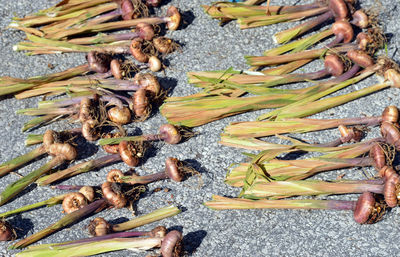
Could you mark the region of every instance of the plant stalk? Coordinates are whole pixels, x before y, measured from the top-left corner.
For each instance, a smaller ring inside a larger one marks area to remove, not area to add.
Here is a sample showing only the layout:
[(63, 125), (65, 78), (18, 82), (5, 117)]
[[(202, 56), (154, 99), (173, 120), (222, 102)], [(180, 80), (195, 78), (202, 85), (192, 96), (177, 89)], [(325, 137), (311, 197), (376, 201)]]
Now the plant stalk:
[(54, 205), (59, 204), (63, 201), (64, 197), (68, 194), (63, 194), (53, 197), (52, 197), (44, 201), (39, 202), (21, 207), (10, 211), (6, 212), (0, 214), (0, 218), (4, 218), (8, 217), (12, 215), (19, 214), (19, 213), (34, 209), (44, 206), (45, 206), (49, 207)]
[(278, 198), (283, 198), (295, 196), (331, 195), (334, 194), (353, 194), (366, 192), (370, 192), (378, 194), (383, 194), (384, 184), (384, 180), (347, 181), (343, 180), (326, 182), (327, 181), (311, 180), (301, 180), (299, 181), (270, 181), (272, 182), (260, 181), (256, 182), (244, 191), (243, 197), (247, 199)]
[(70, 213), (61, 218), (59, 221), (40, 231), (16, 243), (9, 248), (12, 249), (19, 249), (24, 248), (31, 244), (36, 242), (41, 239), (51, 234), (52, 234), (61, 229), (76, 222), (80, 219), (95, 212), (99, 212), (100, 211), (107, 206), (106, 199), (100, 199), (91, 203), (76, 211)]
[(134, 219), (130, 220), (126, 222), (113, 225), (112, 228), (114, 232), (119, 232), (129, 230), (138, 227), (161, 220), (165, 218), (171, 217), (176, 215), (180, 213), (182, 211), (177, 208), (178, 207), (173, 206), (169, 206), (167, 207), (161, 208), (149, 214), (143, 215)]
[(62, 157), (57, 156), (53, 158), (47, 163), (38, 169), (34, 171), (20, 179), (8, 185), (0, 195), (0, 206), (3, 205), (9, 201), (9, 200), (22, 191), (41, 176), (49, 171), (56, 166), (61, 164), (66, 160)]
[(205, 202), (204, 205), (214, 210), (241, 209), (304, 209), (308, 210), (317, 209), (342, 210), (354, 210), (357, 201), (331, 200), (313, 200), (309, 199), (305, 200), (253, 200), (237, 198), (230, 198), (214, 195), (213, 194), (213, 198), (210, 202)]
[(104, 156), (97, 159), (91, 160), (81, 163), (75, 165), (66, 169), (62, 170), (40, 178), (36, 181), (38, 185), (43, 186), (48, 185), (57, 181), (71, 177), (79, 174), (84, 173), (97, 168), (106, 166), (121, 160), (120, 154), (112, 154), (110, 155)]
[(16, 169), (33, 160), (46, 153), (44, 146), (39, 146), (41, 147), (36, 148), (29, 152), (21, 156), (15, 158), (0, 165), (0, 177), (3, 176)]

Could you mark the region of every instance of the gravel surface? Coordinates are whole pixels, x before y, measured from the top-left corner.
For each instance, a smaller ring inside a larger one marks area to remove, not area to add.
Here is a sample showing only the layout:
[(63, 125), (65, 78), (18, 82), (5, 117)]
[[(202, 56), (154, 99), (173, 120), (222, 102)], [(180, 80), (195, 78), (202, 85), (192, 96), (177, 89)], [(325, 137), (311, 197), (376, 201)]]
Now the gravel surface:
[[(264, 110), (232, 117), (196, 128), (197, 136), (181, 144), (172, 146), (159, 143), (152, 148), (145, 161), (136, 171), (140, 174), (163, 170), (165, 158), (171, 156), (187, 161), (202, 173), (202, 186), (197, 177), (192, 177), (181, 183), (166, 181), (149, 185), (149, 192), (157, 188), (169, 188), (168, 192), (162, 191), (145, 194), (137, 203), (136, 214), (141, 215), (172, 203), (182, 208), (183, 212), (177, 216), (143, 227), (144, 230), (160, 225), (183, 231), (185, 248), (189, 256), (397, 256), (399, 251), (398, 238), (400, 230), (398, 223), (399, 208), (392, 209), (379, 223), (372, 225), (359, 225), (355, 223), (351, 212), (343, 211), (246, 210), (240, 211), (212, 211), (201, 204), (215, 195), (237, 196), (238, 190), (224, 184), (224, 177), (230, 164), (240, 162), (246, 159), (241, 150), (218, 145), (219, 135), (225, 126), (234, 121), (254, 120)], [(274, 33), (293, 25), (283, 24), (241, 31), (234, 22), (223, 27), (203, 13), (200, 4), (207, 4), (211, 2), (198, 0), (184, 1), (172, 0), (162, 7), (161, 14), (170, 5), (176, 5), (184, 14), (183, 29), (166, 34), (183, 44), (182, 51), (167, 56), (169, 67), (164, 74), (159, 74), (162, 85), (172, 89), (172, 96), (183, 96), (199, 91), (187, 83), (186, 72), (230, 68), (247, 69), (243, 55), (258, 55), (275, 45), (271, 39)], [(0, 75), (25, 78), (64, 70), (85, 62), (84, 54), (70, 54), (26, 57), (23, 53), (12, 51), (12, 46), (24, 38), (24, 33), (6, 28), (14, 15), (20, 17), (55, 4), (55, 0), (21, 1), (1, 1), (0, 14), (0, 52), (2, 59), (0, 66)], [(10, 98), (1, 100), (0, 139), (0, 158), (2, 162), (23, 154), (32, 149), (23, 146), (27, 133), (21, 133), (20, 128), (30, 117), (17, 115), (16, 110), (35, 106), (38, 98), (20, 101)], [(316, 115), (317, 118), (350, 117), (365, 115), (379, 115), (385, 106), (398, 103), (399, 89), (388, 89)], [(397, 48), (400, 44), (399, 29), (400, 4), (398, 0), (380, 0), (381, 5), (371, 0), (361, 0), (361, 7), (374, 7), (380, 9), (386, 33), (389, 33), (388, 55), (396, 60), (400, 60)], [(60, 205), (27, 212), (7, 220), (16, 227), (19, 238), (28, 236), (43, 229), (63, 216)], [(31, 186), (11, 202), (0, 208), (0, 213), (62, 193), (46, 187)], [(40, 243), (58, 242), (86, 237), (86, 226), (91, 218), (87, 218), (81, 222), (41, 240)], [(103, 169), (74, 177), (61, 183), (97, 185), (102, 182), (108, 170), (114, 168), (129, 169), (121, 163)], [(158, 113), (145, 122), (127, 126), (129, 133), (154, 133), (166, 120)], [(346, 173), (346, 178), (362, 179), (374, 170), (366, 168), (336, 171), (322, 174), (317, 178), (335, 179), (337, 175)], [(102, 216), (114, 223), (133, 218), (128, 209), (104, 211), (96, 216)], [(332, 130), (298, 136), (310, 142), (326, 142), (338, 136), (338, 132)], [(105, 154), (93, 144), (85, 144), (86, 149), (80, 154), (92, 158)], [(50, 126), (35, 130), (34, 133), (42, 133), (48, 128), (61, 130), (79, 125), (59, 122)], [(23, 175), (39, 167), (48, 159), (44, 158), (18, 170)], [(0, 191), (17, 178), (14, 173), (1, 178)], [(12, 256), (17, 252), (6, 249), (10, 243), (0, 243), (0, 256)], [(377, 79), (373, 77), (349, 88), (354, 90), (376, 83)], [(133, 252), (121, 251), (105, 254), (101, 256), (124, 256)], [(355, 194), (330, 199), (358, 199)], [(378, 134), (378, 128), (373, 128), (368, 136), (372, 138)], [(305, 67), (302, 71), (319, 69), (315, 64)], [(145, 252), (136, 254), (134, 256), (146, 256)], [(297, 2), (286, 0), (285, 4)], [(56, 66), (52, 71), (49, 64)]]

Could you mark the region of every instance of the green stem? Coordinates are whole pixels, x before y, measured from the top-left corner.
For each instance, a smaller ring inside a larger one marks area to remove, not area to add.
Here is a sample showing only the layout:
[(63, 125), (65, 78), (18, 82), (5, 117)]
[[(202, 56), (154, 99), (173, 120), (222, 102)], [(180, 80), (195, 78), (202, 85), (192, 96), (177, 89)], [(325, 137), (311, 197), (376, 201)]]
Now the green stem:
[(296, 37), (297, 37), (314, 28), (320, 24), (334, 17), (332, 12), (330, 11), (329, 11), (311, 20), (297, 26), (291, 28), (280, 32), (275, 34), (274, 36), (274, 40), (278, 43), (280, 44), (285, 43), (291, 40)]
[[(51, 123), (52, 122), (57, 119), (62, 117), (62, 115), (46, 115), (38, 117), (32, 119), (24, 124), (22, 130), (22, 132), (24, 132), (32, 128), (47, 124)], [(34, 143), (26, 143), (30, 140), (30, 135), (28, 135), (28, 139), (25, 142), (26, 145), (36, 144), (37, 139), (33, 139), (32, 137)]]
[(43, 142), (43, 134), (29, 134), (27, 137), (26, 141), (25, 139), (25, 145), (28, 146), (38, 144)]
[(25, 80), (11, 78), (9, 79), (16, 80), (16, 83), (12, 83), (11, 85), (5, 86), (0, 87), (0, 96), (16, 93), (25, 90), (30, 89), (36, 86), (47, 83), (64, 80), (79, 75), (83, 74), (89, 71), (87, 63), (79, 66), (68, 69), (64, 71), (43, 76), (32, 77)]
[(317, 101), (304, 104), (305, 105), (299, 105), (295, 108), (299, 108), (300, 111), (293, 113), (288, 109), (278, 114), (277, 119), (294, 118), (299, 118), (309, 116), (343, 104), (364, 96), (368, 95), (391, 86), (389, 82), (378, 84), (364, 88), (360, 90), (356, 91), (343, 95), (332, 97)]
[(74, 6), (65, 10), (61, 10), (54, 7), (46, 10), (41, 11), (42, 15), (38, 16), (34, 16), (23, 18), (16, 22), (11, 23), (10, 25), (12, 28), (14, 23), (23, 25), (24, 27), (31, 26), (36, 26), (41, 25), (55, 21), (73, 18), (79, 15), (83, 12), (85, 12), (85, 9), (89, 8), (93, 6), (109, 2), (111, 0), (92, 0), (83, 3), (79, 5)]
[(339, 127), (339, 125), (350, 126), (358, 125), (377, 126), (382, 120), (381, 116), (376, 117), (359, 117), (339, 119), (312, 119), (296, 118), (273, 121), (268, 120), (262, 121), (253, 121), (232, 123), (225, 128), (224, 131), (227, 135), (242, 138), (255, 138), (271, 136), (278, 134), (293, 133), (303, 133)]
[(58, 107), (52, 107), (54, 108), (48, 107), (50, 108), (33, 108), (21, 109), (16, 111), (16, 114), (18, 114), (30, 116), (36, 116), (48, 114), (49, 115), (72, 115), (78, 112), (79, 112), (79, 107), (73, 108), (75, 107), (64, 107), (66, 108)]
[[(339, 83), (331, 87), (327, 87), (327, 89), (316, 93), (311, 92), (311, 94), (296, 102), (270, 112), (265, 114), (258, 117), (257, 120), (263, 120), (272, 117), (278, 117), (282, 111), (283, 113), (290, 109), (293, 113), (294, 112), (292, 117), (296, 117), (298, 112), (308, 111), (299, 108), (299, 106), (305, 105), (321, 98), (348, 86), (356, 83), (370, 76), (375, 73), (378, 68), (380, 68), (380, 65), (375, 65), (365, 70), (361, 74), (357, 76)], [(359, 66), (355, 65), (351, 68), (355, 70)], [(312, 108), (316, 107), (314, 102)]]
[(261, 180), (270, 179), (279, 181), (292, 180), (300, 180), (314, 175), (323, 172), (339, 169), (362, 166), (370, 166), (371, 164), (358, 163), (352, 159), (337, 158), (337, 159), (328, 159), (309, 158), (311, 159), (295, 160), (291, 160), (287, 161), (283, 160), (272, 160), (267, 163), (259, 164), (262, 170), (266, 172), (268, 175), (263, 177), (263, 174), (258, 174)]
[(47, 163), (38, 169), (34, 171), (20, 179), (8, 185), (0, 195), (0, 206), (5, 204), (6, 203), (13, 197), (19, 193), (32, 183), (42, 175), (49, 171), (54, 167), (63, 163), (65, 159), (61, 157), (56, 156), (51, 160)]
[(69, 28), (77, 24), (80, 25), (82, 24), (89, 19), (100, 14), (117, 9), (118, 8), (118, 4), (114, 2), (110, 2), (112, 3), (108, 3), (100, 5), (84, 10), (82, 10), (80, 15), (73, 17), (67, 19), (63, 22), (53, 24), (49, 24), (49, 25), (41, 28), (42, 31), (46, 34), (58, 31), (66, 29), (64, 28)]
[(239, 209), (305, 209), (309, 210), (314, 209), (320, 209), (343, 210), (354, 210), (356, 201), (329, 200), (265, 200), (254, 200), (235, 198), (230, 198), (214, 195), (212, 200), (203, 204), (212, 209), (216, 210)]
[(244, 56), (248, 64), (252, 66), (261, 66), (276, 65), (304, 59), (314, 59), (322, 57), (330, 53), (339, 53), (346, 52), (353, 49), (358, 49), (358, 45), (348, 44), (342, 46), (329, 49), (326, 48), (309, 50), (300, 52), (293, 53), (277, 56)]
[(342, 180), (326, 182), (328, 181), (310, 180), (302, 180), (298, 181), (274, 181), (270, 182), (262, 181), (258, 181), (245, 190), (243, 197), (249, 199), (276, 198), (283, 198), (295, 196), (329, 195), (336, 194), (351, 194), (367, 192), (371, 192), (379, 194), (383, 194), (383, 181), (365, 180), (367, 181), (348, 181)]
[(86, 45), (90, 45), (95, 44), (95, 45), (108, 43), (112, 43), (117, 41), (130, 40), (136, 37), (138, 37), (138, 33), (132, 32), (128, 32), (130, 33), (118, 34), (111, 34), (99, 33), (96, 35), (91, 37), (87, 37), (75, 38), (68, 41), (69, 43), (73, 44)]
[(19, 167), (46, 153), (44, 146), (41, 146), (21, 156), (15, 158), (0, 165), (0, 176), (3, 176), (8, 173)]
[[(82, 3), (72, 6), (68, 8), (61, 8), (61, 9), (57, 11), (53, 11), (50, 13), (54, 15), (57, 17), (70, 13), (80, 10), (90, 8), (90, 7), (110, 2), (110, 0), (92, 0), (88, 1), (83, 1)], [(67, 7), (67, 6), (68, 5), (64, 6)]]
[(161, 220), (165, 218), (171, 217), (176, 215), (180, 213), (182, 211), (177, 208), (178, 207), (173, 206), (169, 206), (167, 207), (161, 208), (149, 214), (143, 215), (134, 219), (128, 221), (123, 223), (115, 224), (112, 228), (114, 232), (119, 232), (129, 230), (138, 227)]
[(265, 26), (283, 22), (288, 22), (296, 20), (303, 19), (307, 17), (313, 16), (327, 12), (329, 9), (326, 7), (322, 7), (320, 8), (316, 8), (309, 10), (292, 13), (289, 13), (277, 15), (272, 15), (268, 16), (264, 14), (264, 15), (248, 17), (239, 18), (238, 21), (241, 29), (253, 28), (261, 26)]
[(55, 172), (50, 175), (44, 176), (40, 178), (36, 181), (40, 186), (48, 185), (62, 179), (68, 178), (79, 174), (87, 172), (97, 168), (106, 166), (110, 164), (121, 160), (120, 155), (118, 154), (111, 154), (113, 155), (108, 155), (101, 157), (97, 159), (91, 160), (81, 163), (60, 171)]
[[(233, 3), (220, 3), (215, 5), (209, 6), (211, 5), (201, 5), (205, 12), (213, 18), (218, 19), (224, 19), (225, 23), (227, 19), (231, 20), (236, 19), (239, 17), (247, 17), (265, 15), (265, 7), (257, 6), (246, 6), (240, 5)], [(276, 10), (272, 6), (270, 11), (272, 14), (276, 14)]]
[(0, 214), (0, 218), (4, 218), (23, 212), (34, 209), (40, 207), (45, 206), (49, 207), (60, 203), (62, 202), (64, 198), (67, 194), (62, 194), (40, 202), (24, 206), (10, 211), (6, 212)]
[(142, 136), (127, 136), (127, 137), (109, 138), (104, 138), (99, 140), (98, 143), (98, 144), (102, 146), (105, 145), (109, 145), (118, 144), (123, 141), (133, 141), (131, 142), (139, 141), (143, 141), (146, 139)]
[(266, 108), (275, 108), (285, 106), (296, 101), (290, 98), (294, 97), (293, 94), (285, 95), (276, 94), (268, 96), (245, 97), (239, 98), (235, 98), (220, 96), (204, 97), (204, 98), (192, 101), (174, 102), (168, 102), (163, 104), (160, 109), (163, 116), (166, 117), (171, 124), (181, 125), (191, 127), (199, 126), (204, 124), (230, 116), (250, 111), (258, 110)]
[(291, 42), (281, 46), (268, 50), (264, 51), (264, 56), (277, 56), (290, 51), (295, 52), (300, 52), (308, 48), (312, 45), (333, 34), (332, 30), (331, 29), (327, 29), (327, 30), (322, 31), (307, 37), (306, 38)]
[[(59, 16), (54, 17), (44, 16), (37, 17), (37, 19), (29, 19), (31, 20), (17, 22), (17, 24), (21, 25), (25, 27), (32, 27), (51, 23), (55, 23), (56, 25), (51, 24), (42, 28), (42, 31), (46, 33), (49, 31), (55, 30), (64, 29), (98, 15), (102, 13), (116, 9), (119, 6), (115, 3), (105, 3), (105, 4), (85, 9), (78, 10), (70, 13)], [(48, 30), (49, 26), (53, 29)], [(11, 28), (14, 24), (10, 24)]]
[[(27, 39), (30, 40), (35, 43), (39, 43), (44, 45), (58, 48), (55, 50), (63, 51), (71, 51), (69, 50), (80, 52), (87, 52), (91, 51), (92, 46), (84, 46), (67, 42), (65, 41), (55, 40), (39, 37), (29, 34), (27, 34)], [(32, 50), (30, 49), (23, 49), (17, 46), (17, 50)], [(49, 50), (53, 50), (55, 49), (51, 49)], [(47, 47), (42, 47), (45, 48)]]
[(126, 29), (131, 28), (136, 26), (140, 23), (147, 23), (151, 25), (155, 25), (166, 22), (166, 20), (162, 18), (158, 17), (151, 17), (149, 18), (141, 18), (129, 20), (110, 22), (101, 24), (97, 24), (90, 26), (85, 26), (78, 28), (74, 28), (68, 29), (52, 34), (47, 35), (47, 38), (51, 38), (57, 40), (68, 37), (69, 36), (76, 35), (89, 32), (98, 32), (117, 29)]
[(76, 256), (77, 253), (80, 256), (88, 256), (114, 251), (128, 249), (134, 250), (136, 252), (140, 250), (145, 251), (156, 247), (160, 247), (163, 238), (157, 237), (146, 237), (144, 238), (122, 238), (110, 239), (88, 242), (83, 244), (73, 245), (46, 245), (42, 247), (29, 249), (19, 253), (15, 256), (22, 257), (28, 256), (31, 257), (40, 257), (44, 256), (49, 257), (65, 257)]

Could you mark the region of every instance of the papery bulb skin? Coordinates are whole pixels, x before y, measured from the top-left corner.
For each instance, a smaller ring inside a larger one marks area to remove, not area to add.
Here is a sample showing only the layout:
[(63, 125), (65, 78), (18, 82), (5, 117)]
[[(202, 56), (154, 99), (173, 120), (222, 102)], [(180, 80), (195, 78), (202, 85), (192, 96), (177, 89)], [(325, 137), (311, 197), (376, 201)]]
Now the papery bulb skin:
[(155, 56), (151, 56), (149, 59), (148, 63), (149, 67), (150, 70), (154, 72), (157, 72), (161, 70), (162, 66), (162, 64), (159, 58)]
[(86, 57), (89, 67), (90, 70), (99, 73), (104, 73), (108, 72), (110, 68), (111, 56), (107, 54), (94, 51), (92, 51), (88, 53)]
[(339, 125), (338, 128), (340, 132), (341, 136), (341, 140), (343, 143), (352, 142), (360, 142), (364, 135), (362, 131), (354, 127), (350, 128), (347, 128), (347, 127), (343, 125)]
[(374, 65), (374, 61), (372, 57), (365, 52), (360, 50), (349, 50), (347, 53), (347, 57), (355, 63), (364, 68), (370, 67), (370, 66)]
[(62, 205), (64, 212), (68, 214), (78, 210), (82, 208), (87, 205), (87, 200), (85, 196), (82, 193), (78, 192), (75, 192), (67, 194), (63, 200)]
[(354, 32), (352, 27), (350, 23), (346, 21), (336, 21), (332, 26), (332, 31), (337, 37), (339, 36), (343, 37), (343, 43), (348, 43), (352, 41), (354, 36)]
[(340, 58), (336, 55), (327, 55), (325, 58), (324, 65), (326, 70), (331, 74), (336, 77), (341, 75), (344, 71), (344, 67), (343, 63)]
[(392, 168), (394, 167), (389, 166), (385, 166), (383, 167), (379, 170), (379, 174), (382, 178), (386, 179), (390, 178), (393, 174), (397, 174), (397, 172)]
[(122, 79), (122, 71), (120, 61), (117, 59), (113, 59), (110, 63), (110, 69), (112, 74), (115, 79)]
[(106, 181), (109, 182), (113, 182), (122, 183), (121, 177), (125, 176), (124, 175), (122, 171), (118, 169), (111, 169), (107, 174)]
[(129, 166), (134, 167), (138, 165), (139, 163), (139, 159), (137, 155), (137, 151), (132, 143), (133, 142), (122, 141), (119, 145), (119, 153), (121, 157), (122, 161), (123, 161)]
[(157, 51), (163, 54), (167, 54), (173, 52), (175, 49), (176, 48), (172, 39), (166, 37), (160, 36), (161, 37), (157, 37), (153, 38), (153, 44)]
[(127, 199), (121, 194), (113, 191), (112, 184), (111, 182), (104, 182), (101, 187), (102, 188), (102, 192), (104, 197), (107, 201), (110, 204), (115, 208), (117, 209), (125, 207), (126, 203), (127, 205)]
[(165, 226), (159, 226), (155, 227), (150, 233), (150, 236), (153, 237), (158, 237), (163, 238), (167, 234), (167, 230)]
[(367, 15), (364, 11), (360, 10), (358, 10), (352, 14), (353, 20), (353, 24), (363, 29), (368, 27), (369, 25), (369, 19)]
[(386, 166), (386, 156), (384, 151), (382, 147), (379, 143), (375, 143), (371, 148), (369, 153), (369, 157), (373, 160), (374, 166), (378, 171), (382, 169), (382, 168)]
[(163, 139), (166, 143), (171, 144), (178, 144), (181, 140), (182, 138), (177, 128), (174, 126), (170, 124), (165, 124), (160, 127), (159, 132), (161, 139)]
[(168, 177), (173, 180), (177, 182), (181, 182), (183, 180), (183, 176), (179, 170), (178, 163), (179, 162), (178, 159), (170, 157), (166, 159), (165, 167), (165, 171)]
[(180, 24), (181, 20), (181, 15), (176, 7), (172, 6), (170, 6), (167, 11), (167, 17), (169, 17), (169, 21), (167, 23), (167, 28), (172, 31), (173, 31), (177, 30)]
[(384, 195), (385, 201), (388, 206), (392, 208), (397, 206), (398, 202), (399, 189), (400, 183), (400, 176), (397, 174), (392, 174), (391, 176), (386, 179), (384, 187)]
[(136, 27), (135, 31), (138, 33), (139, 37), (143, 39), (144, 40), (150, 41), (151, 40), (154, 38), (155, 34), (154, 30), (152, 26), (146, 23), (139, 23)]
[(365, 192), (358, 198), (354, 212), (354, 219), (357, 223), (362, 224), (368, 223), (371, 216), (376, 202), (374, 197), (372, 193), (368, 192)]
[(97, 130), (98, 122), (95, 120), (86, 120), (82, 125), (82, 136), (88, 141), (96, 141), (100, 136)]
[(382, 120), (383, 122), (398, 123), (399, 119), (399, 111), (397, 107), (393, 105), (389, 106), (387, 106), (384, 110), (382, 114)]
[(143, 63), (147, 63), (149, 59), (149, 56), (145, 53), (143, 52), (142, 47), (143, 43), (143, 39), (141, 38), (134, 38), (131, 42), (130, 47), (130, 51), (133, 57), (138, 61)]
[(73, 160), (76, 158), (77, 154), (77, 152), (75, 148), (69, 144), (67, 143), (53, 143), (49, 148), (49, 154), (54, 156), (58, 156), (64, 159), (65, 160)]
[(135, 92), (133, 96), (133, 106), (135, 114), (138, 117), (143, 117), (148, 115), (149, 113), (149, 100), (146, 94), (146, 90), (142, 88)]
[(124, 125), (130, 123), (131, 121), (131, 113), (128, 107), (125, 107), (125, 106), (121, 108), (117, 106), (115, 106), (108, 110), (108, 116), (111, 121), (120, 125)]
[(356, 41), (360, 50), (366, 51), (368, 46), (368, 45), (372, 43), (372, 39), (371, 36), (363, 32), (360, 32), (356, 37)]
[(135, 75), (134, 80), (140, 87), (145, 89), (148, 93), (149, 92), (152, 97), (158, 96), (159, 95), (161, 91), (161, 87), (159, 83), (157, 78), (153, 75), (149, 73), (139, 73)]
[(112, 227), (104, 218), (100, 217), (97, 217), (91, 221), (88, 226), (89, 233), (93, 236), (103, 236), (108, 234), (112, 232)]
[(340, 20), (345, 19), (348, 15), (348, 9), (346, 3), (342, 0), (329, 0), (329, 2), (328, 6), (330, 10), (333, 14), (336, 20)]
[(46, 130), (44, 134), (43, 135), (43, 145), (48, 153), (49, 150), (49, 147), (57, 141), (57, 133), (53, 130)]
[(93, 187), (89, 186), (84, 186), (79, 190), (79, 194), (80, 193), (84, 195), (88, 202), (92, 202), (94, 200), (95, 194)]
[(386, 142), (387, 143), (394, 146), (397, 149), (395, 150), (400, 150), (400, 132), (398, 127), (393, 124), (389, 122), (382, 122), (381, 127), (381, 133)]
[(146, 0), (146, 5), (149, 6), (155, 7), (159, 6), (162, 1), (163, 0)]
[(93, 101), (88, 97), (86, 97), (82, 99), (80, 103), (79, 118), (80, 122), (83, 123), (90, 119), (92, 119), (92, 115)]
[(176, 230), (173, 230), (168, 233), (164, 238), (162, 242), (161, 249), (161, 253), (163, 257), (176, 257), (181, 256), (182, 248), (183, 248), (182, 241), (182, 237), (183, 239), (182, 233)]
[(134, 18), (135, 18), (136, 14), (135, 13), (135, 9), (131, 0), (121, 0), (120, 3), (120, 8), (122, 12), (122, 19), (125, 20), (130, 20)]

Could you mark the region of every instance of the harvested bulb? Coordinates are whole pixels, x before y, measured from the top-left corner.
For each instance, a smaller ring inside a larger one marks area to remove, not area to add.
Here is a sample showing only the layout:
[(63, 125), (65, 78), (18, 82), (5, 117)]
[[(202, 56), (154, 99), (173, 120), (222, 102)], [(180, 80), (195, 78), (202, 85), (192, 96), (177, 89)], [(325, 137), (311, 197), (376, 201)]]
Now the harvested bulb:
[(97, 217), (91, 221), (88, 226), (89, 233), (93, 236), (103, 236), (108, 234), (112, 232), (112, 227), (104, 218), (100, 217)]
[(3, 220), (0, 220), (0, 241), (8, 241), (13, 240), (16, 238), (16, 234), (15, 232), (9, 223)]
[(385, 201), (389, 207), (393, 208), (393, 207), (397, 206), (400, 195), (399, 188), (400, 190), (400, 176), (395, 173), (390, 175), (385, 182), (384, 191), (384, 195)]
[(133, 109), (136, 117), (143, 118), (147, 118), (151, 111), (151, 106), (149, 102), (149, 100), (147, 96), (146, 91), (145, 89), (140, 89), (134, 93), (133, 98)]
[(161, 249), (161, 253), (163, 257), (174, 257), (181, 256), (183, 249), (182, 238), (183, 240), (182, 233), (176, 230), (172, 230), (174, 231), (169, 232), (164, 238), (162, 242)]
[(167, 54), (172, 52), (176, 50), (178, 47), (177, 43), (176, 43), (171, 39), (166, 37), (160, 36), (162, 37), (155, 37), (153, 40), (153, 44), (157, 51), (163, 54)]
[(122, 106), (124, 107), (121, 107), (115, 106), (108, 110), (108, 116), (111, 121), (118, 124), (123, 125), (127, 124), (131, 122), (131, 113), (128, 107)]
[(95, 194), (93, 187), (89, 186), (84, 186), (79, 190), (79, 194), (80, 193), (84, 195), (88, 202), (92, 202), (94, 200)]
[(394, 146), (397, 149), (395, 150), (400, 150), (400, 132), (398, 127), (391, 123), (387, 122), (382, 122), (381, 127), (381, 133), (387, 143)]
[(141, 154), (138, 150), (133, 142), (122, 141), (119, 145), (118, 151), (123, 162), (124, 162), (129, 166), (133, 167), (138, 165), (139, 163), (139, 159)]
[(108, 72), (110, 68), (111, 56), (107, 54), (94, 51), (92, 51), (88, 53), (86, 57), (89, 67), (90, 70), (99, 73), (104, 73)]
[(101, 187), (104, 198), (108, 201), (107, 202), (115, 208), (122, 208), (126, 205), (127, 201), (127, 200), (124, 195), (119, 192), (115, 192), (113, 187), (113, 183), (108, 182), (104, 182)]
[(356, 203), (356, 206), (354, 210), (354, 219), (357, 223), (362, 224), (371, 224), (377, 222), (381, 218), (384, 213), (385, 208), (380, 204), (376, 202), (376, 201), (373, 194), (369, 192), (364, 192), (358, 199)]
[(66, 195), (62, 203), (62, 205), (64, 212), (68, 214), (69, 213), (76, 211), (82, 208), (87, 205), (87, 200), (83, 194), (78, 192), (74, 192)]

